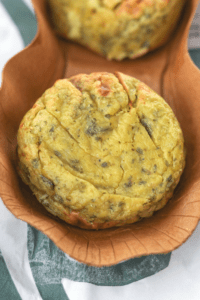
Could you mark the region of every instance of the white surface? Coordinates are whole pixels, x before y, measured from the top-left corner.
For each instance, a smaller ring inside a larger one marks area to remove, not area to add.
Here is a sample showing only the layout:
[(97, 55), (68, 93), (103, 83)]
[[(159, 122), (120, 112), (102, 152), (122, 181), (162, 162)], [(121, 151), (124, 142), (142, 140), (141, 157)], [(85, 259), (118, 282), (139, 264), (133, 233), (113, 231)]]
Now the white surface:
[[(27, 225), (26, 223), (15, 218), (7, 209), (0, 198), (0, 218), (1, 222), (0, 233), (0, 248), (6, 264), (18, 292), (23, 300), (42, 300), (35, 284), (33, 277), (28, 259), (27, 240)], [(1, 294), (0, 297), (1, 300)]]
[(19, 32), (16, 26), (12, 21), (12, 20), (7, 12), (1, 3), (0, 4), (0, 84), (1, 86), (2, 72), (3, 68), (5, 64), (10, 58), (23, 49), (24, 45), (23, 41)]
[(34, 11), (33, 8), (31, 1), (32, 0), (22, 0), (29, 8), (32, 12)]
[(200, 3), (197, 9), (196, 13), (194, 17), (192, 25), (190, 29), (188, 43), (188, 48), (191, 49), (195, 49), (200, 48)]

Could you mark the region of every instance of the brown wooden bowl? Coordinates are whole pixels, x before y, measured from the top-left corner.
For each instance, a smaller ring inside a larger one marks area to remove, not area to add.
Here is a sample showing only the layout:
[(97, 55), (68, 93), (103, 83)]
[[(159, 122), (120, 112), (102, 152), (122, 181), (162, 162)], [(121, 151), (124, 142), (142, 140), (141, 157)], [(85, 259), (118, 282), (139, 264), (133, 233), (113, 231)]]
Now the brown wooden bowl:
[[(166, 45), (155, 51), (137, 60), (125, 60), (121, 62), (108, 61), (87, 49), (74, 43), (57, 38), (49, 22), (47, 0), (33, 0), (39, 27), (37, 35), (31, 45), (12, 58), (4, 68), (3, 77), (3, 82), (0, 94), (0, 195), (6, 206), (16, 217), (28, 223), (44, 233), (62, 250), (78, 261), (95, 266), (109, 266), (128, 259), (145, 255), (167, 253), (180, 246), (192, 234), (200, 218), (200, 114), (200, 72), (190, 59), (187, 48), (187, 39), (190, 26), (199, 0), (188, 0), (177, 29)], [(51, 86), (59, 78), (68, 77), (80, 73), (88, 73), (97, 71), (120, 71), (140, 79), (165, 98), (175, 113), (181, 125), (184, 135), (187, 152), (186, 167), (173, 197), (163, 209), (155, 213), (151, 218), (143, 220), (137, 223), (119, 228), (114, 228), (96, 231), (86, 230), (71, 226), (49, 214), (32, 194), (28, 186), (23, 184), (16, 171), (16, 138), (18, 127), (22, 118), (44, 91)]]

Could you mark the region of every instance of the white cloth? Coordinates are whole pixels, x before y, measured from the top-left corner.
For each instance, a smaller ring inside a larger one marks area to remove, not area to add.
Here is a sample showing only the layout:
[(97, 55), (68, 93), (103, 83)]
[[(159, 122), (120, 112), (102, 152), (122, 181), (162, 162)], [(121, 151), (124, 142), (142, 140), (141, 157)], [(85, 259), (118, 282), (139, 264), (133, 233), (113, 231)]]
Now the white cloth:
[(24, 45), (23, 41), (18, 30), (16, 25), (14, 23), (5, 9), (1, 3), (0, 4), (0, 82), (1, 84), (2, 75), (2, 71), (5, 64), (9, 59), (23, 49)]

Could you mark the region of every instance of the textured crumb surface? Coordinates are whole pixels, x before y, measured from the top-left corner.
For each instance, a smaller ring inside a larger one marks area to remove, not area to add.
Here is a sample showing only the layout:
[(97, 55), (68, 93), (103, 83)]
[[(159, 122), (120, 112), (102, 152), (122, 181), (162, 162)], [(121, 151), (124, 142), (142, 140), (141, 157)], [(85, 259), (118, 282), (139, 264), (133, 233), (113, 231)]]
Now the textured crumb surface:
[(149, 51), (158, 47), (166, 42), (176, 25), (183, 7), (185, 0), (93, 0), (80, 0), (76, 1), (72, 0), (48, 0), (50, 8), (52, 21), (58, 33), (67, 38), (78, 42), (90, 48), (96, 52), (110, 59), (115, 59), (120, 60), (126, 58), (135, 58), (143, 55)]
[(122, 225), (135, 222), (142, 218), (151, 216), (153, 212), (163, 207), (171, 196), (179, 180), (184, 167), (185, 160), (183, 135), (178, 122), (168, 104), (159, 96), (143, 83), (132, 77), (119, 73), (115, 75), (108, 73), (93, 73), (89, 75), (81, 74), (68, 79), (58, 80), (52, 88), (48, 89), (25, 116), (21, 123), (18, 134), (19, 173), (25, 183), (29, 185), (39, 201), (45, 206), (48, 211), (69, 223), (88, 228), (102, 228)]

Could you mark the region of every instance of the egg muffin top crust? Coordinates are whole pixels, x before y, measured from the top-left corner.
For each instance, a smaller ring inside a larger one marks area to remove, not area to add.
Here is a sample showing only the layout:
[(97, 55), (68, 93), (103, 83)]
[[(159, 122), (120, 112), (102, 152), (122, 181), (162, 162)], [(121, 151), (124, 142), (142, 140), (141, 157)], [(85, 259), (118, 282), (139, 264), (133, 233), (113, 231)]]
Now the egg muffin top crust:
[(154, 49), (162, 45), (167, 41), (174, 29), (179, 19), (185, 0), (91, 0), (48, 0), (52, 22), (56, 30), (60, 35), (77, 42), (110, 59), (114, 59), (121, 60), (125, 58), (134, 58), (141, 56)]
[(183, 135), (176, 117), (166, 102), (146, 85), (135, 78), (119, 73), (114, 74), (106, 73), (93, 73), (89, 75), (82, 74), (66, 79), (59, 80), (41, 96), (23, 118), (18, 133), (18, 152), (19, 162), (18, 167), (19, 173), (25, 183), (29, 185), (38, 200), (49, 212), (67, 222), (85, 228), (96, 229), (122, 225), (135, 222), (144, 217), (148, 217), (164, 206), (172, 195), (183, 171), (185, 162), (184, 145)]

